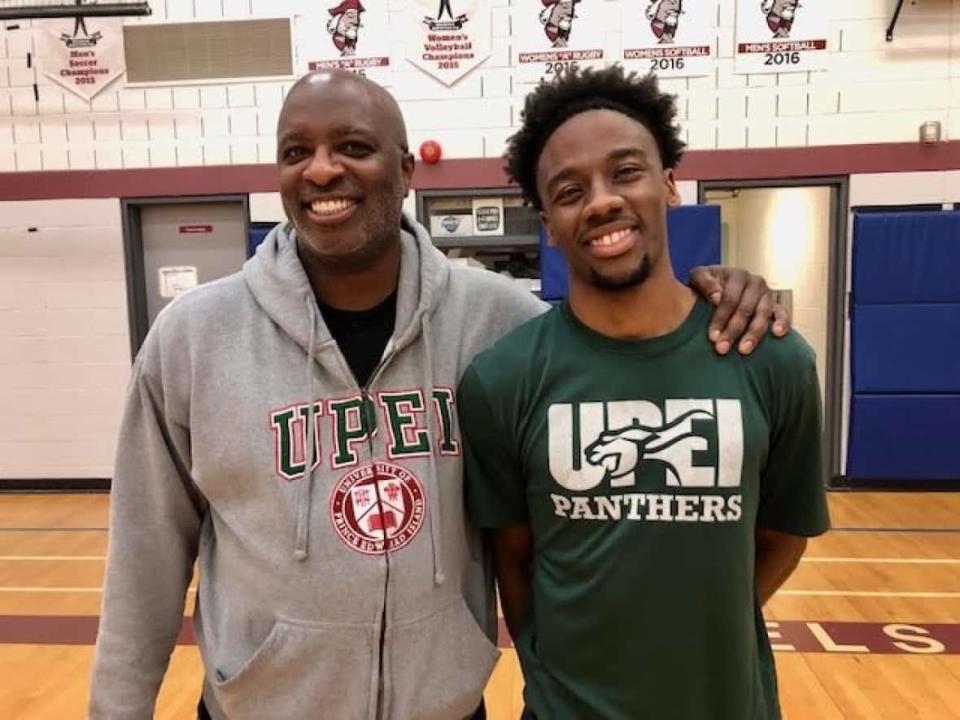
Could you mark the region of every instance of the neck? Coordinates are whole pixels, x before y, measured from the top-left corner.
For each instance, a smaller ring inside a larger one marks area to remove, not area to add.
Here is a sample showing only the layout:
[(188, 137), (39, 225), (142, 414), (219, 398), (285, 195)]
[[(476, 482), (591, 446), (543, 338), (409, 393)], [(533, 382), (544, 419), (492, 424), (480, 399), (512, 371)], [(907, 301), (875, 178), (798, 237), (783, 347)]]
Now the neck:
[(579, 320), (598, 333), (615, 339), (630, 340), (648, 339), (668, 334), (680, 326), (688, 316), (695, 302), (696, 296), (691, 290), (676, 279), (669, 263), (660, 263), (666, 270), (655, 271), (643, 282), (636, 286), (620, 290), (604, 290), (584, 282), (571, 282), (569, 301), (571, 309)]
[(322, 304), (342, 310), (366, 310), (379, 305), (398, 288), (401, 251), (399, 242), (391, 242), (379, 256), (361, 266), (326, 262), (298, 244), (298, 253), (316, 298)]

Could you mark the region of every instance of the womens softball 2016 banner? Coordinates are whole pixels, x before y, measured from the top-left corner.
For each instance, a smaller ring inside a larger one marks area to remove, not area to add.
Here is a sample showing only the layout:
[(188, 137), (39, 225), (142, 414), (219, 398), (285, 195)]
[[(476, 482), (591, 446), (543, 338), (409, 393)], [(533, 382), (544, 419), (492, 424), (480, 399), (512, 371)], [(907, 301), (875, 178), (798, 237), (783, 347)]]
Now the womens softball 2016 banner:
[(605, 59), (604, 0), (513, 0), (513, 32), (515, 40), (513, 61), (522, 82), (536, 82), (547, 79), (567, 67), (602, 67)]
[(297, 59), (300, 74), (316, 70), (339, 69), (351, 71), (369, 78), (383, 85), (389, 85), (391, 81), (390, 39), (386, 3), (358, 0), (329, 0), (323, 6), (323, 11), (315, 14), (304, 15), (296, 17)]
[(827, 41), (829, 29), (829, 0), (762, 0), (737, 0), (736, 17), (735, 73), (771, 73), (825, 70), (828, 62)]
[(491, 8), (488, 0), (410, 0), (407, 7), (406, 38), (406, 59), (444, 84), (451, 86), (482, 63), (490, 56), (492, 47)]
[(713, 73), (715, 54), (715, 24), (717, 5), (711, 0), (686, 0), (624, 0), (622, 7), (623, 49), (621, 58), (624, 66), (645, 72), (653, 72), (662, 77), (704, 76)]
[(123, 47), (123, 21), (118, 19), (88, 17), (42, 20), (39, 33), (38, 58), (42, 72), (53, 80), (86, 100), (90, 100), (126, 70)]

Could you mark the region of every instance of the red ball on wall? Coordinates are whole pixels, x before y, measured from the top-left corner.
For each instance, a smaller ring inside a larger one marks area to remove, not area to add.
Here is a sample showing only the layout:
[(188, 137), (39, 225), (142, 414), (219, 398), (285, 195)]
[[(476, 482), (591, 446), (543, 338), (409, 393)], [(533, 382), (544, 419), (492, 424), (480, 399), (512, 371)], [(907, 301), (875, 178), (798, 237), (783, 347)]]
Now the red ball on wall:
[(419, 149), (420, 156), (425, 163), (430, 164), (435, 164), (441, 159), (442, 151), (440, 144), (433, 140), (427, 140), (422, 143)]

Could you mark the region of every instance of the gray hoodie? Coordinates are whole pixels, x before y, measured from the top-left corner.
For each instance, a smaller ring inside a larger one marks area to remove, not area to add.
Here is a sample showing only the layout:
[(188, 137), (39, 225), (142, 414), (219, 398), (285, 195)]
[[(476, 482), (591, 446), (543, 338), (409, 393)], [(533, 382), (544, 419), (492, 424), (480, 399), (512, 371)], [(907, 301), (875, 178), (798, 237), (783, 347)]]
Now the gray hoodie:
[(453, 392), (471, 358), (509, 330), (543, 311), (542, 302), (493, 273), (454, 266), (432, 245), (424, 229), (405, 217), (395, 331), (367, 388), (359, 388), (320, 316), (289, 225), (275, 228), (241, 272), (187, 293), (159, 315), (136, 361), (120, 437), (112, 495), (106, 584), (93, 676), (90, 717), (116, 720), (152, 718), (156, 695), (181, 624), (185, 594), (197, 558), (200, 578), (194, 622), (207, 676), (204, 698), (214, 720), (461, 720), (475, 709), (496, 659), (496, 615), (490, 573), (476, 533), (464, 524), (462, 463)]

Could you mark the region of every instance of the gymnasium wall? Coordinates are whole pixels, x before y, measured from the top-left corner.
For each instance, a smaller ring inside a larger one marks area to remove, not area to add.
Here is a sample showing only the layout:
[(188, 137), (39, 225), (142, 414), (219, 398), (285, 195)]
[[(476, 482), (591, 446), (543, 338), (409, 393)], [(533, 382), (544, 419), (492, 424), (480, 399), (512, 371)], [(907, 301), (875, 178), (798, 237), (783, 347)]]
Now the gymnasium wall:
[[(678, 95), (685, 135), (692, 149), (773, 147), (914, 141), (921, 121), (941, 120), (947, 138), (960, 139), (960, 0), (929, 0), (905, 4), (893, 43), (885, 43), (884, 32), (894, 4), (888, 0), (851, 0), (830, 3), (832, 56), (830, 71), (740, 76), (733, 73), (734, 0), (716, 2), (718, 59), (713, 74), (702, 78), (665, 80), (664, 86)], [(125, 88), (120, 80), (88, 103), (53, 84), (26, 61), (35, 48), (29, 22), (20, 22), (17, 30), (0, 29), (0, 171), (160, 167), (273, 162), (275, 121), (289, 81), (175, 87)], [(481, 67), (448, 89), (396, 56), (393, 91), (401, 102), (414, 146), (429, 136), (441, 140), (447, 157), (497, 157), (517, 121), (526, 89), (510, 67), (515, 40), (509, 0), (493, 0), (493, 54)], [(153, 21), (282, 16), (325, 8), (314, 0), (153, 0)], [(607, 48), (613, 53), (620, 45), (620, 4), (605, 2)], [(403, 20), (401, 0), (389, 0), (397, 25)]]
[(0, 203), (0, 489), (4, 479), (110, 478), (116, 436), (130, 365), (123, 244), (119, 200), (63, 200)]

